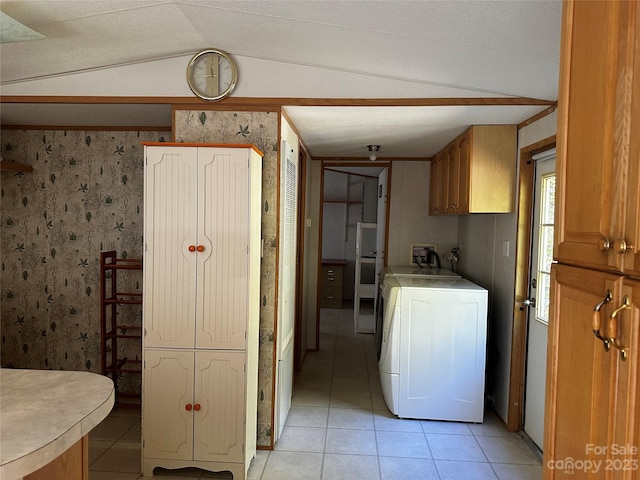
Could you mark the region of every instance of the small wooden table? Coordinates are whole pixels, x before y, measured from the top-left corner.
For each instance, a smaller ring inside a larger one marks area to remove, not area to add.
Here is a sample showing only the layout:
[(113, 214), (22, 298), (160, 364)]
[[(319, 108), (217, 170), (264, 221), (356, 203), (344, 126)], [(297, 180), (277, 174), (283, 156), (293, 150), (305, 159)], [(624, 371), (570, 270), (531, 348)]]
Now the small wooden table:
[(43, 480), (88, 480), (88, 433), (108, 415), (114, 404), (115, 394), (112, 381), (106, 377), (88, 372), (10, 369), (0, 369), (0, 477), (4, 480)]

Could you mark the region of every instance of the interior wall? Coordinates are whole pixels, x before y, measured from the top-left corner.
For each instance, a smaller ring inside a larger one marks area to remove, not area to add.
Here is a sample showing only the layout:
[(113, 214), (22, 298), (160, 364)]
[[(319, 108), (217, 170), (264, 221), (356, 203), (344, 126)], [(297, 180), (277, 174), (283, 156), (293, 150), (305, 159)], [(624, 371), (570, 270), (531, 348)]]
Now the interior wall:
[(278, 191), (278, 128), (279, 113), (274, 112), (238, 112), (183, 110), (176, 110), (174, 122), (174, 135), (177, 142), (221, 143), (242, 143), (253, 144), (264, 153), (263, 162), (262, 195), (262, 235), (264, 246), (261, 270), (260, 337), (258, 379), (258, 446), (271, 446), (273, 431), (273, 403), (274, 371), (275, 325), (277, 301), (276, 274)]
[[(172, 132), (28, 130), (2, 130), (2, 160), (24, 163), (34, 167), (31, 173), (2, 172), (2, 227), (0, 231), (1, 273), (1, 367), (100, 371), (100, 251), (115, 250), (118, 258), (142, 258), (143, 208), (143, 141), (169, 141)], [(141, 272), (129, 272), (118, 277), (120, 290), (141, 292), (142, 284)], [(118, 310), (125, 323), (140, 324), (141, 310), (137, 306)], [(129, 344), (119, 342), (119, 349), (131, 358), (141, 358), (139, 341)], [(140, 391), (141, 378), (131, 378), (131, 388)]]
[[(506, 422), (508, 412), (512, 329), (514, 315), (515, 275), (515, 251), (517, 232), (517, 214), (477, 214), (460, 216), (458, 241), (462, 249), (459, 271), (466, 277), (489, 290), (489, 313), (487, 379), (487, 393), (494, 402), (494, 407), (499, 416)], [(519, 150), (555, 134), (557, 129), (557, 116), (555, 112), (519, 130), (518, 135), (518, 157), (513, 160), (519, 165)]]
[(391, 174), (390, 203), (388, 231), (389, 233), (387, 259), (387, 266), (411, 265), (410, 245), (419, 243), (434, 244), (443, 261), (443, 267), (448, 266), (443, 258), (445, 253), (449, 252), (457, 244), (458, 232), (458, 216), (429, 216), (429, 193), (430, 161), (405, 161), (401, 162), (393, 162)]

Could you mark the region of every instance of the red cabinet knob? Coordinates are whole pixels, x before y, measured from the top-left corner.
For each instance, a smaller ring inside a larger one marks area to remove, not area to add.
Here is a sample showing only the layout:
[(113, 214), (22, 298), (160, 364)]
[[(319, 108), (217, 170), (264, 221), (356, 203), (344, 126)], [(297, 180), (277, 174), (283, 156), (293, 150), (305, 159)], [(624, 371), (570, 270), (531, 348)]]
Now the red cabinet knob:
[(194, 410), (196, 411), (200, 411), (201, 407), (201, 405), (197, 403), (194, 406)]
[(202, 245), (198, 245), (197, 248), (196, 248), (198, 252), (203, 252), (205, 249), (206, 248)]
[(194, 245), (190, 245), (188, 248), (188, 249), (190, 252), (194, 252), (196, 251), (196, 247)]
[(185, 407), (185, 408), (187, 411), (191, 411), (193, 407), (192, 406), (191, 404), (187, 404)]

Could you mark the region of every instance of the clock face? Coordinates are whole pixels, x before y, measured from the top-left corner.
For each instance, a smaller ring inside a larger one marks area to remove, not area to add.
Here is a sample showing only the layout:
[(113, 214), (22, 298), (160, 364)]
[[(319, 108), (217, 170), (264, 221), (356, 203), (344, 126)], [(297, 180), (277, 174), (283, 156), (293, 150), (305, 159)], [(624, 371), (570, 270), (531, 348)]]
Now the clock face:
[(206, 49), (196, 54), (191, 60), (187, 68), (187, 81), (192, 91), (198, 96), (206, 100), (219, 100), (230, 94), (233, 90), (237, 82), (237, 69), (234, 62), (228, 54), (220, 50), (210, 49)]

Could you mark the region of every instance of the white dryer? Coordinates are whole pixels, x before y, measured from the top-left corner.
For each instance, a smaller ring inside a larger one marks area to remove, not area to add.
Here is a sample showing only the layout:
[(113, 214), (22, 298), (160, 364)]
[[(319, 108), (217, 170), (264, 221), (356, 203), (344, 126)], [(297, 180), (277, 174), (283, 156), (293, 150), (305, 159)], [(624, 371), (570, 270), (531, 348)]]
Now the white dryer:
[(381, 270), (379, 282), (379, 289), (377, 297), (375, 335), (375, 340), (377, 347), (378, 360), (380, 358), (382, 335), (382, 328), (385, 309), (385, 304), (387, 300), (385, 296), (385, 279), (389, 277), (413, 277), (435, 279), (458, 279), (462, 277), (458, 274), (448, 269), (419, 267), (415, 265), (409, 266), (391, 266), (385, 267)]
[(407, 418), (477, 422), (483, 422), (488, 290), (465, 279), (433, 279), (387, 275), (384, 279), (383, 295), (385, 302), (379, 360), (379, 370), (384, 398), (391, 412), (400, 417)]

